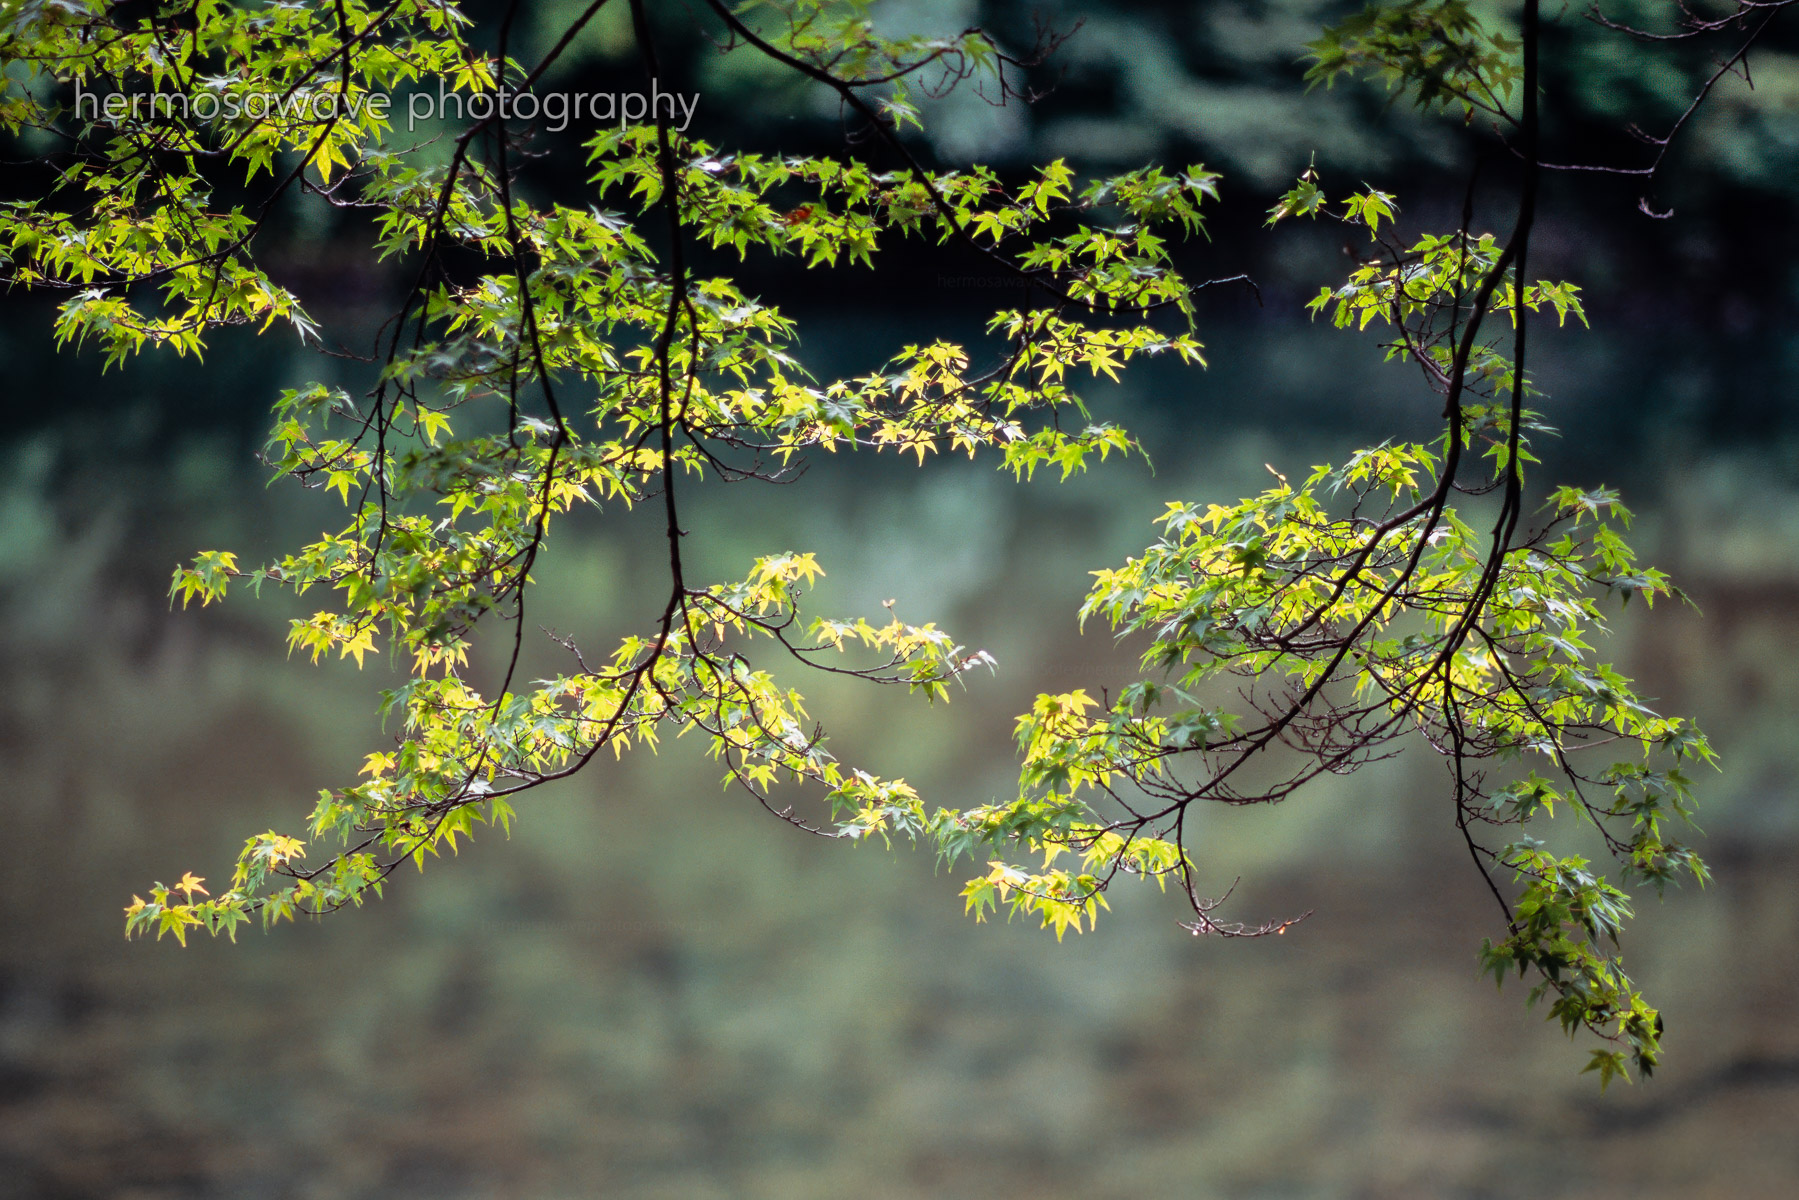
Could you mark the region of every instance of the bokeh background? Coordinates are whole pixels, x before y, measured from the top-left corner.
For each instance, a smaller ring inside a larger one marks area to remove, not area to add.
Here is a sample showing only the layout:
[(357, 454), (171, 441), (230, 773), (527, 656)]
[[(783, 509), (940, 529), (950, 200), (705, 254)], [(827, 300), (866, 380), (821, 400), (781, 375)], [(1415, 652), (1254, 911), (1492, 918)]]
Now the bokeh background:
[[(152, 878), (220, 873), (249, 833), (295, 826), (317, 789), (340, 784), (383, 739), (372, 708), (384, 671), (286, 659), (284, 600), (170, 611), (168, 570), (201, 547), (265, 556), (338, 520), (333, 503), (266, 481), (253, 456), (276, 391), (337, 370), (277, 339), (219, 338), (204, 364), (147, 358), (105, 375), (91, 356), (52, 353), (45, 300), (4, 297), (0, 553), (0, 1197), (1514, 1197), (1783, 1197), (1799, 1178), (1799, 888), (1793, 728), (1799, 683), (1799, 423), (1794, 414), (1799, 37), (1789, 26), (1688, 132), (1646, 218), (1628, 181), (1553, 182), (1536, 242), (1543, 272), (1583, 283), (1594, 329), (1545, 334), (1536, 358), (1548, 418), (1563, 430), (1538, 478), (1619, 485), (1639, 512), (1638, 544), (1698, 605), (1620, 614), (1608, 651), (1669, 710), (1696, 716), (1724, 755), (1725, 770), (1700, 782), (1715, 887), (1643, 900), (1626, 961), (1668, 1018), (1667, 1065), (1653, 1081), (1598, 1093), (1581, 1047), (1475, 975), (1475, 947), (1499, 922), (1456, 837), (1439, 764), (1424, 753), (1320, 787), (1277, 810), (1209, 815), (1198, 840), (1206, 877), (1243, 918), (1316, 913), (1283, 938), (1231, 944), (1186, 936), (1175, 897), (1120, 892), (1097, 933), (1056, 941), (1035, 928), (969, 922), (929, 855), (809, 839), (725, 790), (695, 744), (675, 741), (530, 797), (509, 840), (486, 837), (359, 913), (225, 944), (123, 941), (121, 907)], [(1226, 197), (1192, 263), (1202, 277), (1251, 271), (1263, 293), (1207, 293), (1208, 371), (1139, 370), (1093, 394), (1151, 453), (1067, 483), (1016, 484), (986, 463), (823, 461), (791, 489), (700, 489), (688, 503), (696, 575), (729, 578), (762, 552), (817, 550), (828, 610), (872, 609), (885, 599), (994, 653), (1000, 668), (935, 710), (877, 690), (808, 683), (840, 754), (958, 805), (1008, 794), (1015, 772), (1010, 723), (1037, 691), (1117, 683), (1130, 655), (1073, 617), (1088, 572), (1142, 547), (1167, 499), (1229, 499), (1380, 438), (1428, 435), (1433, 398), (1361, 339), (1307, 322), (1300, 305), (1348, 262), (1329, 228), (1256, 233), (1261, 213), (1314, 152), (1327, 184), (1396, 190), (1414, 228), (1447, 222), (1478, 139), (1354, 86), (1305, 94), (1298, 56), (1335, 5), (1302, 0), (1235, 2), (1045, 6), (1052, 27), (1083, 26), (1057, 53), (1054, 94), (1030, 108), (957, 97), (931, 106), (927, 156), (1013, 165), (1062, 153), (1095, 170), (1154, 157), (1224, 169)], [(864, 370), (916, 337), (973, 334), (995, 298), (955, 256), (908, 255), (888, 269), (813, 277), (753, 263), (751, 282), (795, 312), (817, 373)], [(1620, 126), (1666, 127), (1704, 69), (1704, 53), (1664, 53), (1593, 35), (1570, 11), (1549, 32), (1552, 141), (1566, 158), (1640, 155)], [(607, 518), (563, 527), (542, 570), (538, 620), (595, 644), (654, 619), (660, 557), (653, 522)], [(680, 28), (665, 56), (703, 96), (695, 133), (721, 143), (794, 151), (842, 145), (837, 112)], [(368, 336), (397, 283), (364, 263), (365, 229), (297, 208), (270, 237), (286, 278), (344, 340)], [(952, 2), (887, 5), (883, 20), (947, 29), (979, 21), (1026, 45), (1029, 10)], [(625, 25), (601, 22), (562, 80), (594, 91), (635, 86)], [(1506, 225), (1504, 162), (1489, 169), (1481, 220)], [(543, 41), (572, 6), (532, 6)]]

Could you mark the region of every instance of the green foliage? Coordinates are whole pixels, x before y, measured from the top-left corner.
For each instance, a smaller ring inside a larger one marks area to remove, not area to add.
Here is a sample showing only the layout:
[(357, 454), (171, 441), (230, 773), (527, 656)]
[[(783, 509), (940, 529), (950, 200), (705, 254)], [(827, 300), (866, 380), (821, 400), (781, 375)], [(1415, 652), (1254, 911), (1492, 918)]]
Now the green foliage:
[[(1454, 810), (1478, 864), (1510, 878), (1506, 937), (1482, 949), (1487, 972), (1532, 975), (1563, 1026), (1601, 1035), (1600, 1078), (1656, 1064), (1661, 1023), (1622, 971), (1616, 945), (1630, 900), (1587, 860), (1524, 836), (1490, 848), (1480, 835), (1564, 815), (1595, 828), (1628, 882), (1707, 877), (1701, 861), (1668, 835), (1693, 815), (1682, 763), (1712, 755), (1690, 724), (1654, 714), (1594, 651), (1605, 598), (1672, 594), (1665, 576), (1637, 565), (1622, 535), (1629, 515), (1610, 491), (1552, 488), (1537, 528), (1516, 534), (1532, 413), (1520, 361), (1477, 334), (1486, 315), (1585, 317), (1575, 285), (1520, 277), (1516, 244), (1465, 229), (1398, 238), (1399, 201), (1369, 187), (1336, 203), (1309, 170), (1271, 214), (1334, 219), (1367, 234), (1376, 254), (1309, 304), (1340, 328), (1375, 332), (1445, 400), (1446, 427), (1434, 445), (1385, 443), (1229, 506), (1168, 505), (1157, 541), (1122, 566), (1101, 571), (1082, 609), (1140, 645), (1143, 677), (1116, 693), (1041, 695), (1016, 724), (1021, 766), (1016, 797), (973, 808), (928, 808), (911, 787), (838, 761), (801, 693), (767, 664), (827, 670), (947, 702), (952, 682), (993, 661), (930, 624), (806, 611), (821, 566), (809, 552), (766, 553), (734, 581), (691, 582), (683, 564), (677, 494), (684, 478), (778, 481), (807, 453), (985, 454), (1016, 476), (1075, 473), (1136, 443), (1090, 410), (1078, 387), (1150, 354), (1202, 365), (1191, 282), (1175, 264), (1218, 191), (1214, 172), (1151, 167), (1091, 180), (1061, 160), (1012, 179), (980, 166), (932, 171), (913, 159), (896, 131), (921, 120), (908, 91), (926, 71), (1006, 89), (1020, 65), (977, 30), (943, 40), (882, 38), (863, 3), (712, 4), (736, 45), (832, 89), (904, 165), (879, 171), (865, 158), (744, 153), (680, 134), (665, 118), (602, 130), (583, 144), (592, 193), (568, 204), (513, 188), (524, 130), (474, 118), (434, 160), (412, 153), (370, 98), (385, 89), (426, 83), (470, 95), (526, 87), (547, 69), (484, 53), (457, 9), (434, 3), (230, 6), (202, 0), (131, 20), (98, 3), (5, 10), (8, 128), (56, 132), (75, 147), (44, 194), (0, 211), (12, 282), (66, 293), (55, 326), (63, 343), (95, 342), (109, 364), (151, 345), (198, 353), (220, 326), (314, 325), (251, 253), (263, 214), (292, 187), (372, 213), (379, 255), (418, 264), (372, 389), (362, 398), (321, 382), (282, 394), (265, 454), (274, 475), (335, 494), (346, 512), (338, 529), (252, 569), (215, 550), (175, 573), (170, 600), (223, 600), (233, 580), (319, 598), (287, 637), (310, 660), (388, 655), (407, 677), (379, 700), (396, 733), (350, 784), (320, 792), (300, 838), (271, 831), (250, 839), (218, 896), (191, 873), (127, 907), (127, 934), (218, 933), (361, 905), (406, 861), (418, 867), (486, 826), (509, 829), (522, 794), (573, 774), (595, 757), (692, 734), (734, 782), (779, 818), (837, 838), (921, 841), (947, 866), (976, 863), (960, 894), (976, 920), (1003, 910), (1063, 933), (1091, 929), (1120, 875), (1178, 885), (1198, 934), (1283, 933), (1294, 921), (1224, 922), (1199, 890), (1184, 825), (1195, 804), (1267, 804), (1416, 742), (1449, 763)], [(865, 268), (953, 243), (1015, 276), (1028, 301), (990, 316), (983, 346), (921, 341), (858, 376), (816, 379), (798, 359), (796, 323), (777, 306), (688, 265), (690, 248)], [(597, 655), (566, 641), (567, 670), (527, 684), (515, 678), (532, 570), (563, 513), (660, 506), (670, 565), (658, 622)], [(1519, 77), (1513, 41), (1484, 31), (1464, 4), (1411, 2), (1368, 11), (1315, 43), (1314, 81), (1369, 70), (1436, 102), (1501, 112)], [(66, 84), (99, 81), (184, 94), (338, 96), (349, 116), (203, 119), (184, 109), (114, 117), (70, 107)], [(484, 693), (468, 672), (479, 629), (496, 625), (505, 678)], [(260, 204), (215, 201), (217, 173), (269, 189)], [(1449, 501), (1503, 494), (1491, 535)], [(798, 783), (820, 799), (812, 818), (775, 794)]]
[(1511, 120), (1506, 105), (1524, 75), (1518, 59), (1521, 43), (1484, 27), (1466, 0), (1403, 0), (1389, 4), (1372, 4), (1362, 12), (1326, 29), (1322, 37), (1308, 46), (1313, 62), (1306, 74), (1307, 84), (1331, 86), (1340, 76), (1363, 74), (1374, 76), (1396, 91), (1411, 90), (1419, 108), (1458, 106), (1468, 118), (1478, 111)]

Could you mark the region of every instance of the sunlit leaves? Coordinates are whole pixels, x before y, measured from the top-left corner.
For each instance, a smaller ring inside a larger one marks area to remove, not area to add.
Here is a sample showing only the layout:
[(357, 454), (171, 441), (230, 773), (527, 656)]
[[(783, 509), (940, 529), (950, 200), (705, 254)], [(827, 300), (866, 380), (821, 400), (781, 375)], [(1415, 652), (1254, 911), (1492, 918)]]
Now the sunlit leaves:
[[(761, 553), (725, 582), (701, 582), (684, 559), (680, 499), (689, 481), (787, 482), (813, 453), (983, 456), (1018, 477), (1068, 476), (1139, 447), (1084, 396), (1148, 355), (1204, 365), (1182, 244), (1202, 235), (1219, 176), (1196, 164), (1088, 177), (1062, 159), (1017, 172), (919, 163), (897, 131), (922, 120), (916, 97), (968, 80), (1005, 89), (1016, 64), (986, 33), (887, 38), (864, 0), (753, 0), (719, 9), (732, 53), (762, 54), (835, 95), (882, 149), (815, 155), (747, 152), (643, 121), (602, 130), (582, 143), (588, 191), (546, 200), (518, 172), (530, 155), (577, 153), (499, 120), (446, 121), (435, 157), (401, 140), (374, 98), (408, 86), (487, 95), (527, 74), (487, 52), (457, 8), (430, 0), (229, 6), (204, 0), (170, 18), (112, 4), (24, 6), (0, 19), (10, 77), (46, 86), (6, 97), (0, 120), (64, 144), (45, 194), (0, 204), (0, 246), (10, 284), (57, 294), (59, 343), (95, 346), (110, 365), (148, 348), (200, 354), (217, 328), (318, 330), (256, 257), (262, 218), (285, 193), (366, 216), (378, 258), (403, 261), (413, 281), (366, 391), (315, 382), (279, 396), (264, 456), (275, 476), (323, 493), (338, 514), (324, 531), (252, 568), (214, 549), (174, 573), (170, 602), (223, 600), (232, 581), (293, 592), (289, 653), (395, 671), (379, 705), (390, 739), (348, 784), (316, 792), (300, 839), (273, 831), (249, 838), (219, 895), (191, 872), (126, 907), (127, 934), (227, 933), (362, 905), (401, 865), (452, 855), (486, 827), (508, 831), (524, 794), (611, 755), (691, 738), (736, 788), (785, 821), (851, 842), (916, 840), (950, 867), (973, 864), (960, 895), (977, 920), (1004, 911), (1063, 934), (1090, 930), (1120, 876), (1174, 884), (1204, 933), (1280, 933), (1215, 921), (1188, 817), (1196, 805), (1278, 804), (1321, 776), (1351, 772), (1414, 740), (1451, 765), (1456, 824), (1510, 888), (1509, 935), (1484, 949), (1485, 970), (1533, 975), (1553, 1018), (1611, 1039), (1590, 1065), (1602, 1078), (1655, 1065), (1661, 1023), (1624, 974), (1615, 948), (1631, 902), (1600, 866), (1523, 834), (1571, 818), (1598, 835), (1621, 883), (1708, 878), (1679, 832), (1694, 815), (1688, 770), (1713, 754), (1689, 723), (1656, 714), (1600, 652), (1607, 600), (1675, 594), (1666, 575), (1638, 564), (1624, 536), (1630, 515), (1606, 489), (1553, 488), (1538, 526), (1512, 537), (1537, 415), (1520, 403), (1532, 388), (1495, 337), (1467, 333), (1487, 314), (1587, 319), (1573, 283), (1525, 279), (1493, 235), (1406, 233), (1397, 199), (1370, 186), (1335, 200), (1308, 169), (1268, 215), (1338, 221), (1365, 251), (1309, 308), (1421, 370), (1447, 418), (1435, 442), (1384, 442), (1230, 504), (1169, 503), (1144, 553), (1097, 573), (1080, 615), (1106, 622), (1140, 653), (1141, 679), (1039, 696), (1017, 722), (1018, 788), (986, 805), (929, 809), (910, 784), (840, 762), (793, 675), (823, 669), (941, 702), (991, 658), (928, 621), (812, 610), (824, 569), (809, 551)], [(1003, 306), (967, 337), (898, 341), (841, 378), (808, 371), (793, 317), (714, 269), (754, 259), (851, 272), (874, 288), (888, 263), (945, 247), (982, 266)], [(1518, 49), (1459, 0), (1400, 0), (1346, 19), (1313, 45), (1312, 83), (1370, 74), (1430, 105), (1510, 119)], [(604, 649), (556, 636), (568, 657), (549, 679), (517, 676), (533, 574), (573, 510), (615, 511), (651, 501), (665, 524), (670, 571), (634, 588), (642, 624)], [(208, 96), (227, 114), (88, 110), (32, 98), (101, 79), (133, 95)], [(470, 651), (485, 641), (508, 668), (477, 686)], [(1496, 520), (1479, 496), (1506, 487)]]
[[(391, 88), (430, 74), (463, 72), (462, 86), (489, 86), (485, 71), (469, 74), (471, 58), (459, 37), (460, 16), (443, 6), (407, 0), (374, 8), (358, 0), (333, 5), (199, 6), (180, 27), (148, 15), (128, 19), (114, 6), (67, 6), (52, 20), (19, 19), (0, 32), (0, 47), (13, 70), (42, 84), (8, 112), (8, 126), (50, 129), (84, 150), (47, 195), (0, 209), (0, 242), (9, 247), (8, 278), (14, 283), (69, 291), (55, 330), (60, 342), (97, 343), (109, 364), (152, 346), (199, 354), (209, 331), (223, 325), (288, 323), (306, 338), (316, 330), (291, 292), (273, 283), (249, 252), (260, 218), (251, 208), (216, 205), (202, 165), (222, 156), (252, 181), (313, 168), (321, 185), (334, 186), (391, 127), (385, 110)], [(62, 87), (81, 88), (71, 105)]]
[(171, 603), (178, 596), (184, 609), (190, 600), (198, 597), (203, 606), (225, 595), (230, 577), (240, 573), (236, 570), (236, 557), (234, 553), (211, 551), (198, 555), (192, 568), (177, 569), (171, 589)]
[[(1234, 505), (1169, 505), (1161, 518), (1163, 537), (1123, 566), (1100, 570), (1082, 611), (1140, 639), (1145, 679), (1124, 689), (1102, 715), (1085, 692), (1043, 697), (1020, 725), (1026, 785), (1060, 795), (1101, 788), (1119, 808), (1112, 830), (1152, 829), (1192, 802), (1278, 803), (1324, 772), (1344, 772), (1390, 753), (1388, 745), (1418, 735), (1453, 764), (1455, 804), (1463, 823), (1517, 827), (1562, 815), (1597, 827), (1623, 882), (1707, 881), (1705, 864), (1668, 831), (1692, 822), (1693, 801), (1683, 761), (1714, 761), (1704, 737), (1679, 718), (1661, 717), (1636, 695), (1629, 679), (1593, 655), (1606, 629), (1602, 597), (1671, 594), (1665, 574), (1639, 566), (1622, 533), (1630, 515), (1610, 490), (1555, 489), (1539, 527), (1494, 559), (1489, 536), (1425, 492), (1442, 460), (1429, 446), (1388, 444), (1355, 454), (1341, 467), (1320, 466), (1297, 486), (1277, 474), (1273, 486)], [(1510, 936), (1482, 951), (1486, 971), (1537, 974), (1533, 1000), (1553, 994), (1549, 1014), (1571, 1031), (1584, 1027), (1620, 1044), (1626, 1058), (1594, 1061), (1652, 1071), (1659, 1052), (1659, 1021), (1622, 970), (1615, 945), (1631, 910), (1628, 896), (1579, 855), (1556, 855), (1530, 837), (1498, 850), (1469, 845), (1519, 881)], [(1277, 739), (1288, 763), (1272, 780), (1246, 784), (1237, 769)], [(1228, 681), (1252, 716), (1209, 710), (1194, 697)]]

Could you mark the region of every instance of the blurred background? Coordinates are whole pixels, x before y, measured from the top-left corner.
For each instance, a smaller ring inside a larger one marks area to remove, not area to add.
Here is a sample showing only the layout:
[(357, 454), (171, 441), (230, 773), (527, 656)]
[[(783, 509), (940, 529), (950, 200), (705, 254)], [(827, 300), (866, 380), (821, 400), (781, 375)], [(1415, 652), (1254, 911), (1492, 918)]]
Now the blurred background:
[[(1631, 181), (1555, 179), (1538, 230), (1539, 273), (1583, 284), (1593, 331), (1545, 332), (1533, 355), (1547, 419), (1563, 430), (1536, 479), (1619, 486), (1639, 513), (1636, 542), (1699, 606), (1623, 614), (1606, 650), (1665, 710), (1695, 716), (1724, 755), (1724, 772), (1700, 780), (1714, 888), (1642, 899), (1626, 962), (1668, 1019), (1667, 1064), (1653, 1081), (1597, 1092), (1584, 1049), (1475, 975), (1475, 947), (1501, 926), (1455, 832), (1440, 764), (1423, 753), (1319, 787), (1276, 811), (1209, 814), (1197, 842), (1206, 881), (1242, 920), (1316, 912), (1282, 939), (1222, 943), (1187, 936), (1175, 897), (1121, 890), (1096, 933), (1063, 941), (1025, 925), (973, 924), (927, 855), (810, 839), (721, 787), (697, 744), (675, 741), (530, 796), (509, 840), (487, 836), (364, 911), (225, 944), (123, 941), (121, 908), (152, 879), (221, 874), (250, 833), (296, 827), (318, 788), (340, 786), (385, 739), (373, 714), (384, 671), (285, 658), (286, 600), (170, 612), (168, 571), (200, 548), (260, 559), (340, 521), (336, 504), (266, 480), (253, 455), (279, 388), (354, 372), (281, 341), (220, 336), (204, 364), (146, 358), (103, 376), (93, 356), (52, 353), (46, 300), (4, 297), (0, 510), (0, 1197), (1107, 1197), (1772, 1197), (1792, 1195), (1799, 1105), (1799, 820), (1792, 769), (1799, 663), (1799, 421), (1794, 408), (1799, 31), (1777, 23), (1748, 85), (1729, 80), (1685, 136), (1643, 216)], [(1207, 372), (1141, 368), (1090, 396), (1150, 451), (1068, 483), (1016, 484), (986, 463), (823, 461), (791, 489), (700, 488), (687, 503), (695, 576), (733, 578), (759, 553), (813, 549), (829, 574), (821, 611), (899, 610), (995, 653), (1000, 668), (934, 710), (888, 692), (802, 680), (844, 759), (909, 778), (931, 803), (979, 804), (1014, 787), (1011, 721), (1038, 691), (1117, 684), (1131, 655), (1073, 617), (1089, 572), (1143, 547), (1166, 500), (1229, 500), (1380, 438), (1429, 436), (1440, 404), (1367, 341), (1306, 321), (1301, 303), (1347, 268), (1340, 232), (1319, 225), (1258, 234), (1260, 216), (1312, 155), (1335, 192), (1365, 181), (1398, 193), (1410, 229), (1451, 225), (1479, 139), (1360, 86), (1304, 94), (1302, 46), (1340, 6), (1305, 0), (1043, 6), (1049, 27), (1070, 30), (1032, 107), (959, 96), (930, 106), (924, 155), (1013, 166), (1060, 153), (1095, 171), (1154, 158), (1224, 170), (1225, 198), (1189, 265), (1199, 278), (1251, 272), (1263, 294), (1206, 292)], [(801, 319), (803, 356), (819, 375), (866, 370), (921, 336), (974, 336), (997, 299), (956, 256), (909, 251), (881, 271), (811, 275), (752, 261), (746, 278)], [(1603, 37), (1568, 11), (1547, 40), (1552, 153), (1565, 160), (1640, 162), (1625, 123), (1665, 130), (1706, 73), (1706, 54)], [(610, 515), (556, 532), (535, 618), (594, 645), (657, 616), (657, 529)], [(720, 145), (803, 152), (843, 145), (836, 108), (711, 46), (696, 25), (664, 53), (703, 96), (693, 132)], [(311, 310), (345, 341), (366, 337), (392, 303), (397, 277), (367, 267), (365, 228), (297, 208), (266, 247)], [(950, 1), (886, 5), (895, 28), (986, 25), (1020, 48), (1034, 37), (1028, 9)], [(596, 91), (635, 86), (626, 25), (601, 21), (560, 82)], [(1479, 223), (1509, 227), (1504, 161), (1486, 171)], [(573, 156), (541, 166), (534, 187), (580, 187)], [(532, 5), (545, 45), (577, 5)]]

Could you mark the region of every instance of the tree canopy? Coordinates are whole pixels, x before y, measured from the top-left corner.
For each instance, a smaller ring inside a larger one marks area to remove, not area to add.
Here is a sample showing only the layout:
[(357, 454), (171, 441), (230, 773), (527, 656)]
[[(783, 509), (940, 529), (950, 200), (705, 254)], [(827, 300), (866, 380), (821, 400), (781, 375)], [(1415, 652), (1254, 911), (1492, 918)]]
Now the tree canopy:
[[(1196, 936), (1284, 934), (1303, 914), (1237, 918), (1203, 888), (1189, 820), (1197, 805), (1267, 805), (1402, 750), (1441, 758), (1448, 804), (1498, 913), (1479, 963), (1500, 982), (1516, 973), (1568, 1031), (1598, 1035), (1588, 1066), (1604, 1080), (1657, 1064), (1663, 1022), (1625, 972), (1618, 942), (1635, 887), (1708, 877), (1683, 832), (1694, 814), (1688, 770), (1714, 756), (1690, 721), (1654, 712), (1602, 655), (1607, 607), (1679, 594), (1626, 544), (1630, 512), (1609, 488), (1526, 482), (1533, 438), (1549, 434), (1525, 369), (1532, 321), (1585, 322), (1580, 287), (1529, 272), (1542, 171), (1543, 38), (1536, 0), (1497, 16), (1458, 0), (1382, 3), (1325, 28), (1309, 49), (1313, 84), (1369, 78), (1516, 164), (1516, 212), (1504, 235), (1475, 226), (1472, 180), (1459, 226), (1408, 230), (1397, 195), (1304, 172), (1272, 202), (1266, 222), (1333, 221), (1358, 249), (1348, 277), (1321, 283), (1309, 310), (1414, 369), (1421, 401), (1442, 413), (1434, 441), (1387, 441), (1288, 476), (1233, 505), (1167, 504), (1154, 543), (1099, 571), (1079, 615), (1108, 625), (1140, 654), (1140, 678), (1040, 696), (1017, 721), (1017, 795), (987, 805), (932, 798), (836, 757), (797, 682), (811, 672), (842, 673), (939, 702), (994, 660), (910, 613), (815, 613), (807, 596), (826, 566), (801, 547), (765, 552), (728, 580), (694, 579), (683, 551), (682, 488), (703, 476), (744, 489), (788, 481), (817, 454), (985, 457), (1014, 476), (1068, 475), (1147, 449), (1082, 396), (1085, 384), (1157, 355), (1204, 367), (1196, 293), (1255, 281), (1207, 277), (1204, 233), (1221, 177), (1198, 163), (1094, 174), (1062, 158), (1006, 170), (935, 160), (917, 135), (938, 97), (972, 91), (995, 106), (1024, 103), (1061, 36), (1047, 30), (1028, 51), (981, 30), (896, 37), (862, 0), (705, 0), (718, 53), (779, 71), (832, 98), (851, 135), (838, 153), (798, 154), (711, 142), (658, 55), (677, 30), (640, 0), (618, 0), (641, 69), (630, 90), (585, 94), (586, 110), (539, 90), (609, 1), (593, 0), (534, 57), (518, 57), (520, 5), (481, 19), (439, 0), (255, 4), (34, 2), (0, 8), (6, 130), (31, 159), (0, 211), (9, 282), (57, 297), (55, 337), (116, 363), (146, 350), (196, 354), (230, 325), (345, 352), (259, 257), (258, 238), (289, 204), (328, 206), (367, 221), (372, 257), (402, 264), (409, 284), (371, 356), (366, 394), (321, 382), (279, 395), (264, 457), (275, 476), (338, 496), (342, 527), (260, 565), (211, 549), (176, 571), (171, 596), (185, 605), (273, 587), (319, 598), (287, 637), (310, 660), (390, 655), (408, 674), (377, 706), (396, 733), (291, 829), (250, 836), (226, 882), (188, 874), (131, 899), (127, 935), (221, 933), (354, 907), (484, 826), (510, 827), (525, 793), (575, 774), (594, 759), (691, 733), (740, 789), (777, 818), (823, 837), (921, 843), (955, 870), (969, 912), (1035, 918), (1058, 935), (1091, 929), (1126, 876), (1170, 892)], [(731, 277), (732, 266), (785, 258), (817, 271), (954, 251), (1012, 279), (978, 341), (920, 340), (841, 378), (808, 370), (796, 320)], [(614, 646), (562, 640), (565, 670), (543, 681), (519, 678), (534, 572), (565, 513), (641, 506), (661, 514), (667, 575), (641, 585), (646, 624)], [(1652, 37), (1744, 35), (1694, 103), (1734, 68), (1784, 4), (1740, 4)], [(1684, 116), (1641, 164), (1611, 168), (1650, 187)], [(532, 172), (574, 158), (585, 185), (566, 196)], [(482, 645), (496, 685), (479, 689), (470, 658)], [(1594, 862), (1571, 848), (1595, 832), (1607, 856)]]

